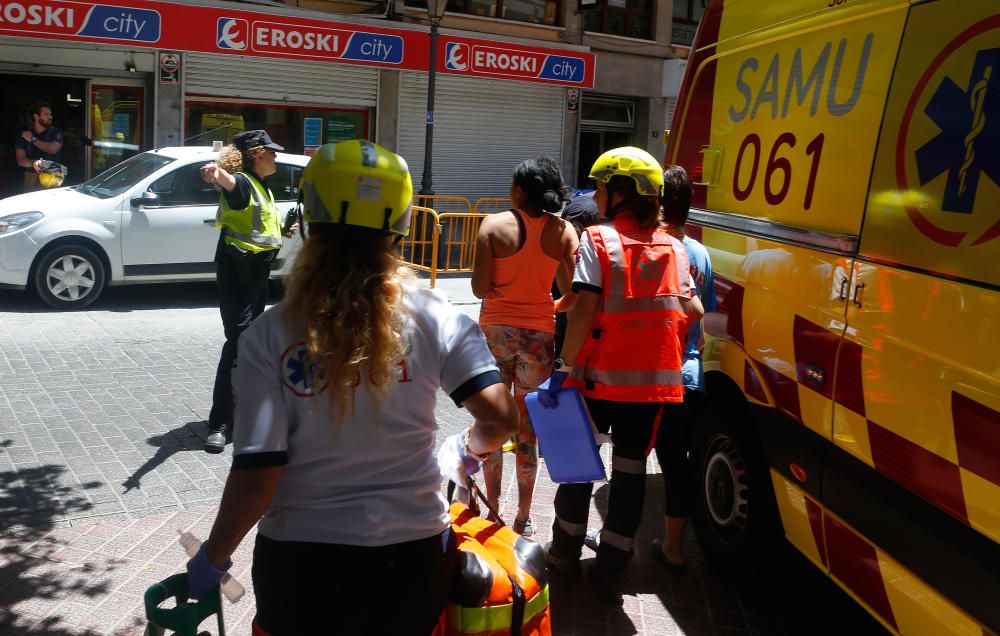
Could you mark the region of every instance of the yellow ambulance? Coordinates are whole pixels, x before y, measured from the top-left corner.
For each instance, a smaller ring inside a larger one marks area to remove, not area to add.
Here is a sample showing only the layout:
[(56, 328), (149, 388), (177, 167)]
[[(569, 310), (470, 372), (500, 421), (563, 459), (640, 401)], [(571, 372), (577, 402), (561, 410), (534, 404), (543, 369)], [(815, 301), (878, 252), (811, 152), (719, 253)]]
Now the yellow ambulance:
[(787, 540), (895, 634), (998, 634), (1000, 625), (1000, 0), (710, 0), (691, 51), (667, 146), (665, 163), (686, 166), (695, 183), (690, 231), (711, 253), (720, 312), (706, 317), (705, 369), (709, 403), (692, 436), (692, 464), (698, 489), (693, 523), (701, 543), (714, 561), (748, 574), (773, 559), (776, 541)]

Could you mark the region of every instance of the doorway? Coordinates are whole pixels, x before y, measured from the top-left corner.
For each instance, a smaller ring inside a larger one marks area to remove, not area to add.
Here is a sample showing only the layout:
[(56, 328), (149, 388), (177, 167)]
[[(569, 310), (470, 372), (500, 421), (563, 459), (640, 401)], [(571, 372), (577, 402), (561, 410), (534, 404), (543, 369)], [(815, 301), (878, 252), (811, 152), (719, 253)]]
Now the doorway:
[(628, 132), (613, 130), (580, 130), (578, 170), (576, 184), (577, 189), (591, 189), (595, 186), (589, 178), (589, 171), (598, 157), (608, 150), (620, 147), (633, 145), (633, 135)]
[(64, 143), (59, 155), (59, 161), (68, 167), (68, 173), (63, 185), (70, 185), (86, 180), (86, 79), (81, 78), (11, 74), (0, 74), (0, 154), (0, 198), (21, 193), (23, 186), (23, 169), (17, 166), (15, 156), (15, 140), (27, 127), (34, 104), (38, 101), (47, 101), (53, 112), (53, 124), (64, 132)]
[(589, 171), (596, 159), (606, 151), (619, 147), (633, 145), (635, 138), (635, 120), (636, 104), (634, 100), (622, 97), (585, 93), (582, 100), (577, 165), (576, 186), (580, 189), (590, 189), (595, 187), (589, 178)]

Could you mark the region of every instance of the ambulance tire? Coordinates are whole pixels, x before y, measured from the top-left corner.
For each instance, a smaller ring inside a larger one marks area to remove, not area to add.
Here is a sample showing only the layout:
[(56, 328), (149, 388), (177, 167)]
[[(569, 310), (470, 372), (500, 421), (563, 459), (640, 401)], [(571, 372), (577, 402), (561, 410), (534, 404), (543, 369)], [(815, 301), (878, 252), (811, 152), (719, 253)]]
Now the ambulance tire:
[(729, 403), (716, 403), (707, 407), (698, 420), (692, 436), (690, 451), (693, 490), (692, 523), (699, 542), (708, 560), (725, 573), (738, 579), (754, 579), (775, 574), (787, 554), (769, 471), (750, 416), (745, 410)]

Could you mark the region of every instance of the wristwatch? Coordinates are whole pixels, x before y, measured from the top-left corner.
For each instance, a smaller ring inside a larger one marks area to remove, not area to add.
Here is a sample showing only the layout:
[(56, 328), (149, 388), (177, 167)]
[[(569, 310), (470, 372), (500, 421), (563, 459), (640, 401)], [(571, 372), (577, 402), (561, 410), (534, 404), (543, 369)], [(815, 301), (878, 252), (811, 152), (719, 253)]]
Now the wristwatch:
[(29, 143), (33, 143), (32, 144), (36, 141), (37, 141), (38, 137), (34, 135), (33, 135)]
[(559, 371), (571, 369), (571, 365), (565, 364), (564, 359), (560, 357), (555, 359), (554, 364), (554, 368), (553, 366), (554, 371)]

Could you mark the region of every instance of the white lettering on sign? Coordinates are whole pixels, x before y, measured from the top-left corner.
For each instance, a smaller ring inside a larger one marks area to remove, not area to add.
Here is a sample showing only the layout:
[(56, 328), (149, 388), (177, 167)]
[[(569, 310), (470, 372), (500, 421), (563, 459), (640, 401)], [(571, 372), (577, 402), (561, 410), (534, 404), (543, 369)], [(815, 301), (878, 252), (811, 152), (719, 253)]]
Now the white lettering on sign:
[(106, 18), (103, 23), (104, 30), (108, 33), (118, 33), (123, 34), (132, 39), (139, 39), (140, 34), (147, 24), (146, 20), (141, 21), (136, 20), (131, 14), (123, 13), (118, 17), (113, 16)]
[(575, 69), (573, 64), (568, 61), (562, 61), (551, 66), (551, 71), (552, 75), (558, 78), (564, 78), (572, 80), (575, 80)]
[(378, 58), (384, 60), (388, 60), (391, 54), (393, 46), (385, 43), (380, 39), (377, 40), (368, 41), (361, 44), (360, 49), (362, 55)]
[(34, 25), (42, 25), (50, 27), (69, 28), (75, 28), (74, 8), (44, 6), (33, 4), (26, 5), (18, 2), (5, 2), (0, 5), (0, 23)]
[(499, 70), (537, 74), (537, 57), (510, 53), (498, 53), (494, 51), (476, 48), (473, 54), (475, 67), (482, 69)]
[(311, 51), (319, 51), (335, 53), (339, 51), (340, 45), (339, 36), (335, 34), (296, 30), (271, 27), (257, 27), (255, 35), (255, 47), (260, 48), (284, 48)]

